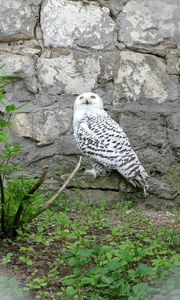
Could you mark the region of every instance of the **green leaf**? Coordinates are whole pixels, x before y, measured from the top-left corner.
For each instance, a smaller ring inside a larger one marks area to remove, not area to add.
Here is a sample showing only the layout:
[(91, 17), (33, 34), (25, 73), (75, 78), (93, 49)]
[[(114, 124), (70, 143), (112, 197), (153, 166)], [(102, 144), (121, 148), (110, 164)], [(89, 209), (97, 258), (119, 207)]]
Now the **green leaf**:
[(155, 273), (155, 271), (150, 267), (145, 264), (141, 263), (140, 263), (137, 268), (136, 271), (137, 272), (142, 276), (153, 276)]
[(74, 285), (76, 281), (76, 279), (71, 277), (66, 276), (68, 277), (66, 278), (67, 277), (60, 279), (61, 284), (63, 282), (64, 283), (66, 283), (64, 284), (71, 286), (69, 285)]
[(68, 296), (72, 296), (76, 294), (76, 290), (72, 287), (70, 286), (66, 288), (66, 295)]
[(134, 296), (129, 297), (129, 300), (139, 299), (143, 299), (147, 294), (149, 291), (149, 287), (148, 283), (142, 283), (144, 282), (137, 284), (134, 286), (133, 287)]
[(5, 112), (9, 112), (8, 113), (13, 111), (17, 109), (17, 107), (13, 104), (9, 105), (7, 105), (5, 109), (7, 111)]
[(0, 75), (0, 79), (4, 79), (2, 80), (6, 79), (9, 79), (16, 78), (16, 75), (13, 74), (9, 75), (5, 74), (7, 75)]
[(121, 267), (121, 263), (119, 261), (113, 260), (115, 261), (111, 261), (106, 265), (106, 269), (113, 271), (119, 269)]
[(87, 285), (96, 286), (97, 282), (95, 278), (93, 277), (84, 277), (81, 279), (81, 283), (84, 285)]
[(30, 258), (29, 256), (19, 256), (19, 260), (23, 263), (24, 263), (29, 266), (32, 266), (33, 262)]
[(0, 172), (12, 173), (14, 171), (20, 171), (23, 169), (19, 166), (11, 165), (9, 165), (5, 166), (7, 165), (4, 165), (0, 166)]
[(0, 130), (0, 142), (7, 142), (9, 138), (8, 137), (7, 132)]
[(11, 256), (12, 258), (13, 254), (12, 252), (8, 252), (2, 259), (2, 263), (1, 261), (2, 265), (6, 265), (7, 264), (11, 261)]
[(5, 127), (10, 127), (11, 125), (11, 123), (3, 119), (0, 119), (0, 126)]
[(103, 275), (101, 279), (104, 283), (106, 283), (110, 285), (112, 282), (113, 284), (113, 278), (109, 277), (105, 275)]
[(6, 143), (5, 148), (11, 156), (12, 155), (13, 155), (19, 152), (22, 148), (21, 144), (11, 145), (12, 144), (7, 144)]
[(78, 259), (74, 257), (73, 257), (69, 259), (69, 265), (71, 266), (75, 266), (79, 265), (79, 259)]
[(75, 277), (79, 276), (81, 272), (81, 268), (77, 267), (75, 267), (73, 271), (73, 273)]
[(93, 292), (93, 293), (90, 294), (90, 300), (99, 300), (100, 298), (98, 293)]

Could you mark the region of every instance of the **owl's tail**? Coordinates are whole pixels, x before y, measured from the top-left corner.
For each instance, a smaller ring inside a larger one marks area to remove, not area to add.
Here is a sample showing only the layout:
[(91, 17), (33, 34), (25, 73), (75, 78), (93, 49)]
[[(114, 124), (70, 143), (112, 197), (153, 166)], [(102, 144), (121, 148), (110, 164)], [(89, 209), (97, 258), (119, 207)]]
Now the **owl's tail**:
[(136, 187), (138, 187), (142, 189), (143, 189), (144, 193), (144, 196), (147, 197), (149, 188), (150, 186), (150, 178), (149, 176), (142, 166), (141, 166), (136, 174), (132, 177), (128, 179), (131, 184)]

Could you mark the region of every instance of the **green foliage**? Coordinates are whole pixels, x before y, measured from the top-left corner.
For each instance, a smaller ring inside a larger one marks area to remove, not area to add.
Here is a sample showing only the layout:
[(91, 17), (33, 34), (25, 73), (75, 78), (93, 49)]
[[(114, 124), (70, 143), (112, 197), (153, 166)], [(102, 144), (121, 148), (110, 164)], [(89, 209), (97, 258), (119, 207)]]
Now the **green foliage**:
[[(151, 289), (150, 284), (157, 278), (164, 276), (168, 274), (168, 270), (172, 264), (177, 263), (178, 259), (170, 259), (168, 254), (169, 251), (162, 246), (167, 257), (159, 258), (158, 256), (152, 259), (152, 263), (150, 264), (142, 263), (149, 255), (149, 247), (146, 247), (138, 241), (135, 242), (128, 239), (124, 241), (118, 242), (113, 242), (113, 245), (109, 244), (100, 246), (96, 244), (93, 248), (87, 248), (77, 245), (72, 251), (68, 252), (64, 255), (65, 262), (72, 268), (72, 274), (65, 277), (60, 280), (62, 283), (67, 285), (67, 288), (63, 290), (61, 295), (65, 295), (65, 300), (68, 288), (73, 288), (76, 294), (81, 294), (90, 299), (96, 290), (97, 296), (105, 299), (120, 299), (124, 297), (131, 297), (127, 299), (142, 299), (147, 296)], [(155, 251), (152, 251), (151, 258), (156, 255)]]
[(29, 266), (32, 266), (33, 262), (31, 258), (28, 256), (19, 256), (19, 260), (23, 263)]
[[(135, 213), (129, 217), (120, 215), (124, 222), (111, 228), (111, 232), (105, 236), (100, 243), (98, 236), (96, 241), (92, 241), (84, 231), (84, 227), (82, 225), (81, 237), (83, 234), (83, 239), (78, 239), (73, 244), (72, 240), (66, 243), (67, 250), (64, 254), (62, 259), (65, 265), (71, 268), (71, 273), (59, 280), (63, 286), (61, 290), (61, 299), (72, 299), (72, 294), (80, 299), (129, 299), (133, 300), (148, 299), (149, 295), (154, 292), (152, 285), (158, 278), (162, 278), (167, 276), (171, 267), (178, 265), (180, 256), (174, 250), (172, 246), (178, 245), (180, 240), (176, 228), (160, 228), (153, 232), (153, 225), (146, 220), (142, 220), (142, 216)], [(92, 211), (90, 216), (97, 215), (102, 222), (104, 218), (102, 211), (97, 208)], [(139, 230), (132, 227), (132, 217), (136, 224), (140, 221), (144, 230)], [(98, 224), (98, 228), (105, 228), (105, 224)], [(86, 224), (89, 222), (86, 217)]]
[[(23, 209), (23, 212), (20, 217), (18, 223), (18, 228), (22, 225), (31, 221), (33, 216), (37, 210), (38, 206), (42, 203), (42, 200), (40, 196), (41, 192), (42, 191), (36, 191), (34, 194), (30, 195), (28, 193), (30, 189), (36, 182), (36, 180), (22, 176), (20, 177), (12, 177), (8, 180), (6, 188), (4, 211), (5, 211), (5, 224), (6, 228), (13, 229), (16, 224), (14, 224), (14, 220), (19, 206), (22, 205)], [(28, 196), (27, 200), (26, 201), (25, 196)]]
[(8, 129), (11, 127), (10, 116), (11, 118), (11, 113), (23, 106), (16, 107), (14, 104), (5, 105), (3, 102), (4, 94), (4, 85), (8, 83), (15, 76), (7, 75), (0, 75), (0, 102), (2, 111), (0, 121), (0, 214), (1, 232), (2, 230), (1, 237), (11, 237), (16, 236), (19, 228), (24, 224), (31, 221), (37, 210), (38, 205), (42, 202), (38, 192), (32, 189), (33, 185), (35, 185), (37, 181), (32, 179), (28, 179), (22, 176), (18, 178), (11, 175), (15, 171), (19, 171), (22, 169), (17, 165), (15, 165), (12, 161), (14, 157), (21, 151), (22, 147), (20, 144), (12, 144), (10, 141)]
[(42, 275), (42, 276), (37, 277), (32, 280), (27, 286), (28, 288), (33, 289), (38, 289), (47, 285), (46, 278), (46, 277)]
[(1, 148), (0, 156), (0, 172), (3, 178), (8, 174), (15, 170), (16, 169), (13, 164), (11, 166), (9, 160), (21, 150), (21, 145), (17, 144), (13, 145), (14, 144), (9, 143), (9, 134), (7, 130), (11, 125), (10, 119), (11, 113), (12, 112), (18, 109), (14, 104), (6, 105), (3, 102), (4, 94), (5, 96), (4, 85), (6, 84), (15, 76), (11, 75), (0, 75), (0, 100), (1, 108), (2, 112), (0, 120), (0, 150)]
[[(78, 201), (72, 204), (70, 200), (63, 194), (56, 205), (44, 212), (40, 218), (35, 219), (31, 226), (27, 227), (25, 232), (19, 232), (18, 243), (20, 243), (19, 251), (16, 255), (17, 265), (27, 269), (30, 274), (27, 289), (34, 290), (37, 298), (46, 300), (91, 299), (115, 300), (120, 299), (139, 300), (144, 299), (149, 300), (156, 296), (158, 300), (166, 293), (171, 293), (171, 287), (177, 290), (174, 279), (180, 267), (178, 254), (180, 238), (176, 225), (178, 221), (175, 215), (171, 227), (156, 226), (138, 212), (127, 205), (118, 204), (115, 208), (111, 208), (103, 201), (99, 207), (94, 206), (88, 207)], [(1, 258), (1, 263), (11, 264), (15, 259), (14, 251), (9, 251)], [(162, 292), (160, 285), (172, 274), (168, 282), (168, 290)]]
[(3, 258), (2, 261), (2, 265), (6, 265), (6, 264), (10, 263), (11, 259), (13, 255), (13, 253), (12, 252), (8, 252)]

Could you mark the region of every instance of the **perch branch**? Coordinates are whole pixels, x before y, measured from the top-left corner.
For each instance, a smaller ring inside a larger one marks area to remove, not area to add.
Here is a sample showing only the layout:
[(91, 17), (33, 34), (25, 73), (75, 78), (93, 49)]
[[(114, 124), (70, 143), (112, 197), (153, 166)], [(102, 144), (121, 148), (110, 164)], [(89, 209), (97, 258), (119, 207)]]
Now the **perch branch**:
[(51, 206), (56, 200), (65, 189), (69, 183), (70, 181), (75, 175), (78, 171), (81, 165), (82, 157), (81, 155), (79, 159), (79, 160), (76, 166), (70, 175), (62, 186), (54, 196), (53, 194), (53, 197), (48, 201), (39, 207), (40, 211), (41, 212)]

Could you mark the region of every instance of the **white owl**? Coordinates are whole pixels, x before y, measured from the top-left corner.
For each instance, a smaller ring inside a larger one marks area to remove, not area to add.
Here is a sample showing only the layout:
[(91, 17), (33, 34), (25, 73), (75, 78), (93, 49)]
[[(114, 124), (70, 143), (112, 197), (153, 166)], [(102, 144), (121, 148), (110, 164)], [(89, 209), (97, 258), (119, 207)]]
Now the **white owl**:
[(103, 107), (103, 102), (100, 96), (91, 92), (85, 92), (77, 97), (74, 104), (74, 118), (73, 123), (75, 140), (81, 152), (90, 158), (93, 169), (85, 171), (92, 174), (95, 176), (107, 170), (116, 170), (134, 186), (142, 188), (145, 196), (148, 189), (149, 176), (141, 164), (136, 154), (131, 147), (129, 140), (123, 130), (105, 111)]

